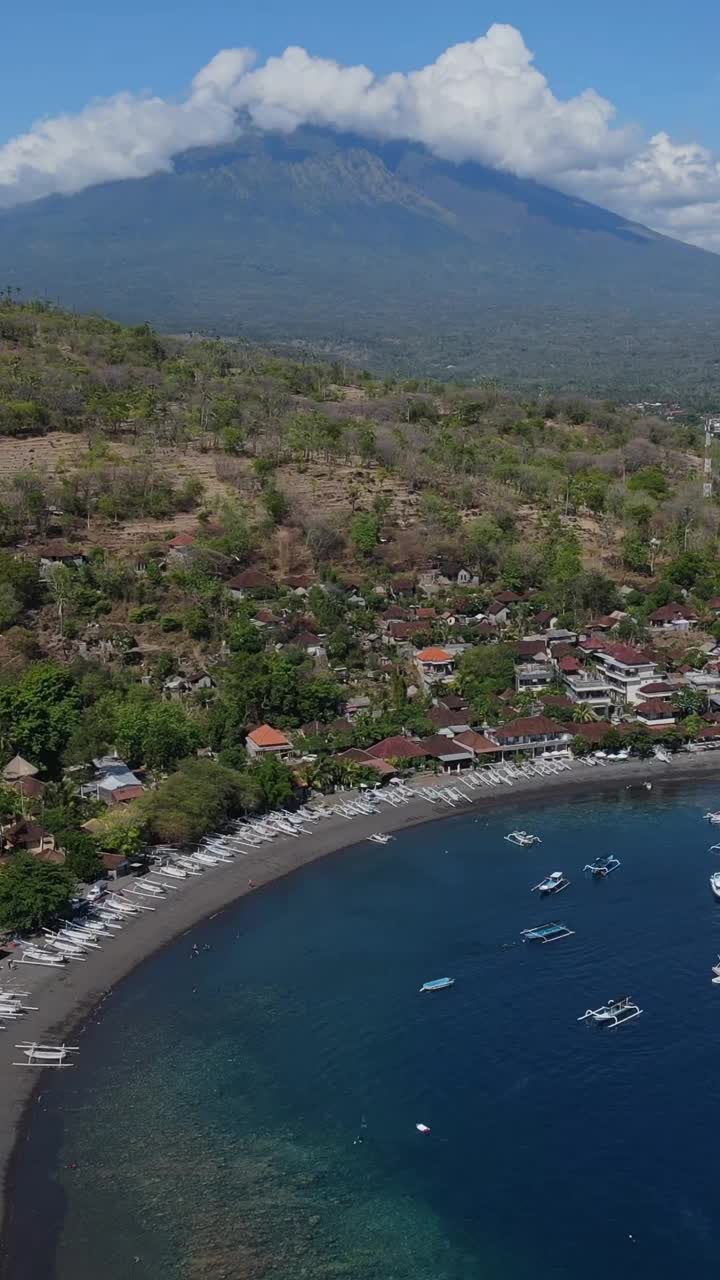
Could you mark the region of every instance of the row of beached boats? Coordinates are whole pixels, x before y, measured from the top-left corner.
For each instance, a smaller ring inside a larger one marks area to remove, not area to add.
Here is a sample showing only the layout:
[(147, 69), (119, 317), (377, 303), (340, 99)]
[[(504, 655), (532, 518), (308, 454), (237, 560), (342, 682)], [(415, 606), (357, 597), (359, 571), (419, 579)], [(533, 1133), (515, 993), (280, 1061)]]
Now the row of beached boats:
[[(20, 1041), (14, 1046), (21, 1053), (21, 1061), (15, 1061), (13, 1065), (23, 1067), (57, 1067), (73, 1065), (68, 1060), (69, 1055), (77, 1051), (78, 1047), (55, 1043), (41, 1043), (34, 1041)], [(33, 996), (30, 991), (0, 985), (0, 1030), (8, 1030), (7, 1023), (21, 1022), (29, 1013), (37, 1012), (39, 1007), (30, 1005), (26, 1002)]]

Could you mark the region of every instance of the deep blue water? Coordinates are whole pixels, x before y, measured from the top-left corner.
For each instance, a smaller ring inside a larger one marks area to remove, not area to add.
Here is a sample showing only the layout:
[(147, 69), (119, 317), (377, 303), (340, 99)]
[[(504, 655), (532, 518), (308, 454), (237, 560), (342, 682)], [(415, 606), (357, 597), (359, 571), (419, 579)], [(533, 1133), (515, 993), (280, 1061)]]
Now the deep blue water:
[[(150, 961), (122, 984), (84, 1036), (77, 1069), (48, 1075), (18, 1170), (12, 1280), (55, 1276), (57, 1280), (202, 1280), (206, 1277), (340, 1280), (623, 1280), (638, 1276), (716, 1278), (720, 1253), (715, 1112), (720, 1060), (720, 989), (711, 985), (710, 968), (720, 950), (720, 909), (709, 894), (712, 830), (700, 817), (718, 802), (717, 788), (655, 789), (458, 818), (413, 829), (383, 849), (365, 845), (321, 861), (252, 896)], [(646, 1012), (615, 1032), (600, 1032), (575, 1021), (587, 1008), (624, 993), (636, 997)], [(560, 917), (577, 935), (551, 946), (516, 945), (521, 928)], [(572, 886), (548, 905), (528, 891), (542, 875), (557, 868), (570, 875)], [(580, 869), (592, 855), (618, 853), (623, 867), (602, 884), (585, 880)], [(514, 824), (539, 832), (544, 844), (529, 851), (513, 848), (501, 837)], [(456, 987), (429, 997), (417, 994), (424, 979), (455, 975)], [(212, 947), (197, 960), (188, 955), (194, 940)], [(419, 1120), (432, 1127), (425, 1138), (414, 1129)]]

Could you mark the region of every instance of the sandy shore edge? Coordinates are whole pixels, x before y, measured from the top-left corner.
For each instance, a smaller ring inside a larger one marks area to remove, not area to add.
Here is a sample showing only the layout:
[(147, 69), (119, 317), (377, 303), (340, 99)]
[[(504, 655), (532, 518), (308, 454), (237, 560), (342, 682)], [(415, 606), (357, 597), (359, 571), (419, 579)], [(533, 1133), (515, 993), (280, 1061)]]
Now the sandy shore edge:
[[(473, 792), (472, 803), (452, 809), (419, 799), (399, 808), (384, 807), (379, 814), (347, 820), (337, 817), (316, 824), (311, 835), (282, 839), (237, 859), (233, 864), (209, 870), (203, 877), (184, 883), (151, 913), (142, 913), (85, 963), (71, 963), (62, 970), (50, 971), (21, 966), (11, 975), (1, 969), (0, 980), (33, 992), (40, 1009), (0, 1034), (0, 1217), (3, 1239), (10, 1220), (13, 1157), (19, 1151), (32, 1115), (32, 1097), (46, 1073), (13, 1068), (15, 1036), (30, 1039), (68, 1037), (73, 1029), (75, 1039), (94, 1008), (109, 995), (115, 985), (153, 954), (218, 911), (228, 909), (242, 897), (322, 857), (363, 841), (374, 831), (391, 832), (470, 811), (505, 805), (520, 826), (525, 802), (560, 802), (568, 798), (618, 793), (649, 778), (658, 786), (720, 781), (720, 754), (676, 756), (671, 765), (645, 761), (627, 761), (592, 770), (577, 762), (571, 770), (553, 776), (516, 781), (514, 786)], [(434, 786), (448, 780), (435, 779)]]

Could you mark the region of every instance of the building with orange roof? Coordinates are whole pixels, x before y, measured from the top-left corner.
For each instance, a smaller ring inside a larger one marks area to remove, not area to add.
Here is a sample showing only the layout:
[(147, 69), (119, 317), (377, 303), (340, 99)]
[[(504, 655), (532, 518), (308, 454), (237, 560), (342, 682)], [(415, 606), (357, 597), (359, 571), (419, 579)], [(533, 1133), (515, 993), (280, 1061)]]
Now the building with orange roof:
[(267, 724), (263, 724), (254, 729), (247, 735), (246, 744), (247, 749), (251, 756), (255, 756), (267, 754), (275, 754), (280, 755), (289, 753), (292, 748), (292, 744), (283, 732)]
[(415, 659), (423, 681), (427, 684), (432, 684), (450, 679), (454, 672), (455, 660), (447, 650), (438, 646), (431, 646), (416, 652)]

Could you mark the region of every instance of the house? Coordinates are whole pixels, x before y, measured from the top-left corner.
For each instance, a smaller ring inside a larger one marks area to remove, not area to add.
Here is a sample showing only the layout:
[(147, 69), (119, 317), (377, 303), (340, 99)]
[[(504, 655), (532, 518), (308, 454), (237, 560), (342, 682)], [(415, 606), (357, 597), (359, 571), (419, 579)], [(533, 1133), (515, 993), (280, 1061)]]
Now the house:
[(306, 629), (293, 637), (289, 642), (291, 646), (304, 649), (311, 656), (317, 658), (325, 657), (326, 651), (323, 643), (318, 636)]
[(675, 723), (674, 711), (669, 703), (661, 699), (650, 699), (638, 703), (635, 707), (635, 713), (639, 721), (646, 725), (671, 725)]
[(396, 769), (385, 760), (374, 757), (368, 751), (358, 748), (351, 748), (335, 755), (337, 760), (360, 765), (374, 770), (382, 780), (395, 775)]
[(36, 777), (39, 771), (36, 767), (19, 755), (15, 755), (2, 770), (2, 780), (9, 785), (14, 785), (20, 782)]
[(420, 744), (430, 759), (435, 759), (444, 766), (456, 765), (459, 767), (472, 764), (474, 760), (474, 755), (471, 749), (452, 738), (437, 733), (421, 740)]
[[(3, 829), (2, 838), (5, 849), (11, 851), (25, 851), (37, 856), (56, 853), (54, 836), (43, 827), (39, 822), (29, 818), (24, 818)], [(59, 855), (52, 860), (61, 861), (63, 856)]]
[(566, 694), (573, 704), (587, 706), (598, 715), (605, 716), (609, 713), (616, 700), (615, 690), (603, 672), (582, 668), (576, 659), (567, 657), (560, 660), (559, 666)]
[(720, 597), (711, 597), (706, 603), (706, 607), (708, 611), (713, 613), (718, 618), (720, 618)]
[(699, 618), (695, 611), (675, 603), (670, 603), (659, 608), (650, 615), (649, 620), (650, 627), (654, 630), (686, 631), (696, 624)]
[(419, 761), (427, 758), (427, 753), (421, 745), (401, 735), (396, 735), (381, 741), (368, 749), (368, 754), (375, 759), (391, 760), (402, 759)]
[(166, 547), (168, 551), (181, 553), (194, 546), (194, 536), (190, 533), (186, 531), (179, 533), (167, 542)]
[(602, 649), (595, 654), (595, 660), (601, 669), (611, 690), (613, 700), (619, 704), (628, 703), (632, 706), (643, 700), (639, 690), (656, 677), (657, 671), (657, 664), (643, 652), (626, 645), (605, 643)]
[(431, 708), (427, 715), (436, 733), (446, 736), (454, 737), (457, 733), (462, 732), (470, 728), (469, 712), (466, 707), (460, 710), (451, 710), (444, 706), (438, 705)]
[(551, 608), (540, 611), (532, 617), (532, 625), (537, 627), (542, 630), (545, 631), (557, 626), (558, 621), (558, 617)]
[(414, 594), (416, 588), (416, 584), (414, 578), (410, 577), (399, 576), (392, 579), (391, 584), (391, 590), (395, 596), (408, 595)]
[(277, 616), (270, 610), (259, 610), (254, 615), (251, 621), (258, 629), (265, 629), (266, 627), (280, 624), (281, 618)]
[(512, 590), (506, 590), (496, 594), (494, 598), (495, 601), (508, 606), (520, 603), (523, 598)]
[(706, 668), (701, 671), (690, 670), (684, 673), (683, 680), (685, 686), (703, 694), (707, 697), (720, 693), (720, 675), (717, 670)]
[(473, 573), (465, 567), (461, 567), (456, 574), (456, 582), (458, 586), (465, 587), (477, 587), (479, 584), (479, 579), (477, 575)]
[(454, 657), (445, 649), (434, 645), (415, 653), (415, 659), (423, 681), (427, 684), (431, 684), (441, 681), (446, 681), (452, 677), (454, 670)]
[(59, 566), (63, 566), (67, 568), (79, 568), (84, 564), (88, 563), (88, 558), (81, 548), (74, 547), (58, 542), (52, 542), (39, 552), (39, 563), (38, 570), (41, 580), (46, 581), (52, 576), (53, 570)]
[(551, 661), (543, 657), (542, 660), (515, 662), (515, 689), (517, 693), (530, 692), (549, 685), (555, 676), (555, 667)]
[(656, 699), (669, 700), (677, 690), (676, 687), (664, 681), (652, 681), (639, 689), (639, 696), (645, 700), (649, 698)]
[(487, 611), (488, 619), (497, 626), (502, 626), (506, 625), (509, 619), (509, 605), (499, 601), (494, 601), (489, 607)]
[(554, 751), (560, 749), (569, 743), (571, 736), (561, 725), (543, 716), (520, 717), (504, 725), (487, 730), (487, 737), (496, 744), (502, 754), (522, 751), (534, 755), (541, 752)]
[(472, 730), (466, 730), (456, 736), (456, 741), (473, 752), (474, 756), (493, 755), (498, 755), (498, 746), (487, 737)]
[(107, 879), (114, 880), (129, 873), (130, 869), (130, 865), (128, 860), (124, 855), (115, 853), (101, 853), (100, 858)]
[(138, 777), (131, 771), (127, 769), (122, 773), (106, 775), (96, 783), (96, 797), (110, 806), (115, 806), (128, 803), (140, 797), (144, 792), (144, 786)]
[(357, 695), (347, 699), (344, 709), (345, 716), (351, 721), (355, 715), (369, 711), (371, 705), (371, 701), (369, 697), (365, 695)]
[(272, 754), (281, 756), (286, 755), (292, 750), (292, 744), (284, 733), (267, 724), (262, 724), (247, 734), (246, 747), (251, 756), (256, 757), (260, 755)]
[(522, 640), (517, 642), (514, 646), (514, 651), (517, 659), (528, 662), (544, 662), (547, 657), (547, 650), (545, 638), (536, 637)]
[(245, 599), (249, 594), (274, 589), (274, 584), (268, 576), (256, 570), (247, 569), (225, 582), (225, 587), (232, 597), (239, 600)]

